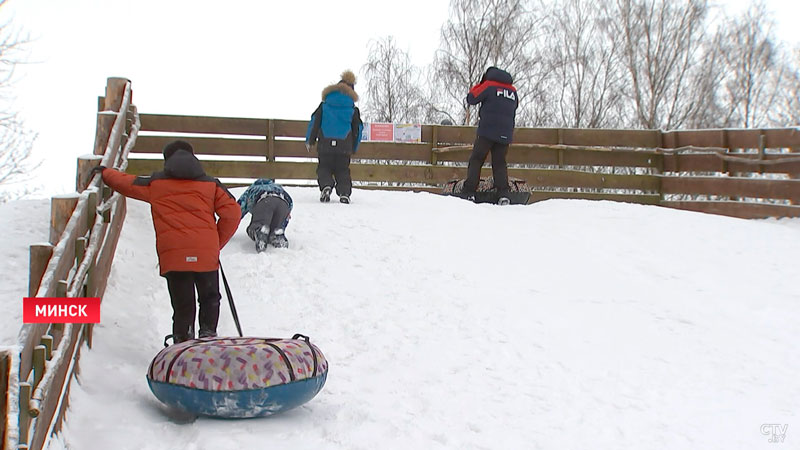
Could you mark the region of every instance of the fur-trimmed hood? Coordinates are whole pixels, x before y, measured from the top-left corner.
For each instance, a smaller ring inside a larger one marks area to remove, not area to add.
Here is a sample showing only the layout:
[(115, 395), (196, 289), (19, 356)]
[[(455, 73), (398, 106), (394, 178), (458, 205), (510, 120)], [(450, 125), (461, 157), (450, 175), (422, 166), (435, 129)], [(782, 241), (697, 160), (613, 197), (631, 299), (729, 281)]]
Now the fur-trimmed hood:
[(358, 97), (357, 93), (343, 82), (340, 82), (335, 84), (327, 86), (322, 92), (322, 100), (324, 101), (327, 96), (333, 92), (339, 92), (350, 97), (354, 102), (358, 102)]
[(351, 98), (354, 102), (358, 102), (358, 96), (354, 89), (354, 86), (356, 81), (354, 73), (350, 70), (346, 70), (341, 75), (341, 80), (337, 83), (326, 87), (322, 92), (322, 100), (324, 101), (329, 94), (337, 91)]

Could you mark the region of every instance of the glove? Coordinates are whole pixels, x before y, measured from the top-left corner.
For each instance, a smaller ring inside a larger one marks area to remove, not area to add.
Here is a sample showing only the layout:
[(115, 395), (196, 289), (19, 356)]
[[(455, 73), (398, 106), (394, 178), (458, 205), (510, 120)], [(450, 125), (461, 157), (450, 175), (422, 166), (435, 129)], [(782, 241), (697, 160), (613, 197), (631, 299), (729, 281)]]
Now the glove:
[(310, 144), (307, 142), (305, 142), (305, 146), (307, 150), (307, 152), (311, 153), (311, 144)]
[(95, 174), (100, 173), (102, 174), (102, 171), (106, 169), (106, 167), (102, 165), (98, 165), (98, 166), (93, 167), (90, 171), (89, 175), (90, 179), (94, 177)]

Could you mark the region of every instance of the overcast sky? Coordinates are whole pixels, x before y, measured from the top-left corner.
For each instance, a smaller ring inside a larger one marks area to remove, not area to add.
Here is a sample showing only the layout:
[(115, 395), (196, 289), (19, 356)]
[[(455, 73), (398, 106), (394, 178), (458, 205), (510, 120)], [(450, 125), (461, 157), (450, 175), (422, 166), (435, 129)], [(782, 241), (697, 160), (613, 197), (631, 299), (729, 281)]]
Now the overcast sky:
[[(255, 0), (200, 1), (196, 0), (9, 0), (0, 13), (31, 36), (29, 63), (17, 69), (17, 108), (30, 128), (40, 133), (34, 148), (35, 156), (45, 161), (41, 170), (48, 175), (44, 191), (47, 196), (74, 190), (74, 169), (76, 156), (92, 152), (97, 97), (103, 95), (107, 77), (120, 76), (133, 80), (134, 100), (140, 112), (151, 113), (297, 119), (307, 119), (316, 107), (323, 86), (338, 81), (340, 72), (349, 68), (358, 74), (367, 57), (369, 40), (394, 35), (398, 46), (408, 52), (416, 65), (428, 65), (439, 43), (439, 30), (447, 18), (448, 0), (406, 0), (396, 3), (371, 0), (286, 2)], [(798, 0), (771, 0), (766, 3), (781, 18), (793, 21), (800, 16)], [(787, 24), (779, 29), (780, 36), (796, 45), (800, 38)], [(746, 0), (726, 2), (732, 10), (750, 3)]]

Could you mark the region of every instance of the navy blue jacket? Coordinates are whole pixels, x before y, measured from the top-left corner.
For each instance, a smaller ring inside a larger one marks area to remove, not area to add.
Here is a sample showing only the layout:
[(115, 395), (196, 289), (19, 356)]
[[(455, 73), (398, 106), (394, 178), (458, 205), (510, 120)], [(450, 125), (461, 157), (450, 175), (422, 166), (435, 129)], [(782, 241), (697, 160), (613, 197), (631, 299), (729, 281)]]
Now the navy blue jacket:
[(496, 67), (489, 67), (479, 84), (470, 89), (466, 99), (467, 103), (471, 105), (481, 104), (479, 114), (478, 135), (499, 143), (511, 143), (515, 122), (516, 110), (518, 106), (518, 97), (515, 87), (511, 84), (513, 80), (509, 73)]
[(314, 112), (308, 125), (306, 136), (306, 142), (311, 145), (317, 144), (317, 153), (345, 153), (350, 154), (356, 152), (360, 143), (363, 126), (359, 110), (354, 104), (358, 97), (352, 89), (342, 82), (329, 86), (323, 90), (323, 100)]

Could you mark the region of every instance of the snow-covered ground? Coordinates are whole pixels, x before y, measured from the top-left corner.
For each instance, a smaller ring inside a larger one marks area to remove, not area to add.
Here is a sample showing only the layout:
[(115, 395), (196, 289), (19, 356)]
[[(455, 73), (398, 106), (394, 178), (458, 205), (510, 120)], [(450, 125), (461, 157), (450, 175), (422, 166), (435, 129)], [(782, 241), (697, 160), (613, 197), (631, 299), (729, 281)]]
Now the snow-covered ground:
[(0, 347), (16, 344), (22, 321), (22, 298), (28, 296), (29, 262), (29, 248), (31, 244), (46, 243), (49, 237), (50, 201), (45, 199), (23, 200), (0, 204), (0, 267), (3, 281), (0, 285), (0, 306), (2, 310), (0, 317)]
[[(145, 371), (172, 325), (166, 282), (159, 277), (149, 207), (132, 199), (102, 309), (102, 323), (95, 328), (94, 348), (81, 354), (79, 384), (73, 386), (67, 422), (48, 449), (439, 449), (737, 449), (776, 448), (762, 432), (762, 424), (789, 424), (784, 448), (794, 448), (800, 440), (800, 382), (800, 291), (797, 287), (797, 259), (800, 254), (800, 220), (751, 221), (631, 204), (561, 200), (526, 206), (496, 207), (427, 194), (356, 191), (351, 205), (319, 204), (315, 188), (289, 188), (296, 205), (287, 233), (291, 247), (257, 254), (244, 232), (249, 216), (221, 255), (245, 335), (275, 337), (306, 333), (322, 350), (331, 365), (327, 382), (318, 396), (300, 408), (273, 417), (235, 421), (200, 418), (190, 422), (161, 405), (146, 386)], [(237, 334), (223, 293), (220, 333)], [(5, 254), (27, 236), (3, 236)]]

